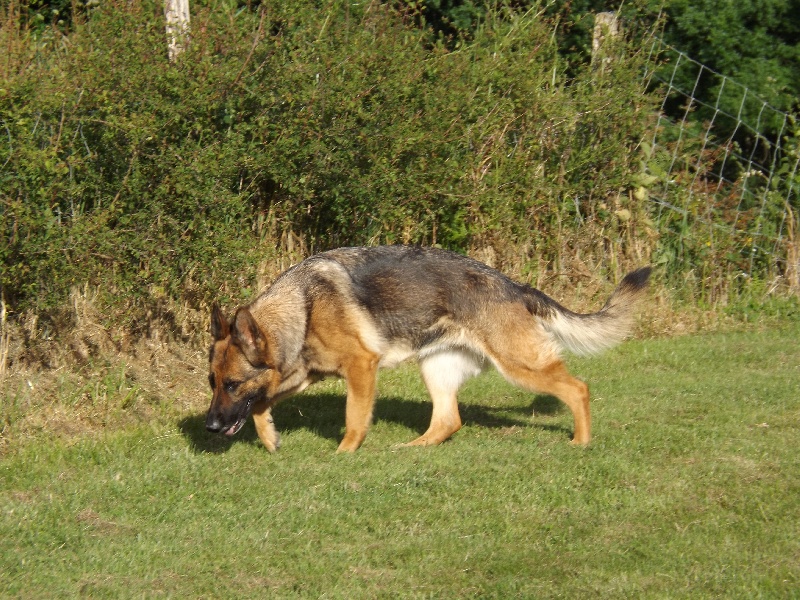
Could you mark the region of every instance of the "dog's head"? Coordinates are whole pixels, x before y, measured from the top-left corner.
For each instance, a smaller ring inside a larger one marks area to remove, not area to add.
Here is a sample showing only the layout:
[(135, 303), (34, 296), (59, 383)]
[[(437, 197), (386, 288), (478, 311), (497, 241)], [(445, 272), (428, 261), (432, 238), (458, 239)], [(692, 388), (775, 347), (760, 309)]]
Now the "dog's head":
[(209, 381), (212, 391), (211, 405), (207, 414), (206, 427), (209, 432), (233, 435), (240, 430), (256, 402), (268, 400), (277, 374), (272, 363), (269, 344), (265, 335), (248, 309), (240, 307), (232, 320), (228, 321), (217, 306), (212, 309), (211, 324), (212, 344), (209, 357), (210, 366)]

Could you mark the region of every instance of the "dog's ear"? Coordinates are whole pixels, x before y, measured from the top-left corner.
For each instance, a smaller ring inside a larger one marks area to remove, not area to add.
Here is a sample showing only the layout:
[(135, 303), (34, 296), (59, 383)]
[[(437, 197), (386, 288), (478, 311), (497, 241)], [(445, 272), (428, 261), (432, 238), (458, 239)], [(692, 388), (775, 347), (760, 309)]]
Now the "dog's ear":
[(214, 341), (218, 341), (227, 337), (230, 332), (230, 325), (228, 321), (217, 304), (213, 304), (211, 316), (211, 334)]
[(267, 340), (251, 313), (247, 308), (243, 307), (237, 310), (231, 331), (232, 341), (243, 353), (248, 361), (254, 366), (265, 366), (268, 361), (268, 353)]

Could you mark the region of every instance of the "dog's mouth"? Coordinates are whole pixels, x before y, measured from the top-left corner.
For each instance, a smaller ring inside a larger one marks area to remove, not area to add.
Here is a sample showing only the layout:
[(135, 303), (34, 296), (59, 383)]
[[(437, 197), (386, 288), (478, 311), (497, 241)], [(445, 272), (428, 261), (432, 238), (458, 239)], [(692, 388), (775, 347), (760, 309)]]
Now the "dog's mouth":
[(239, 432), (243, 426), (246, 420), (246, 417), (240, 417), (235, 424), (230, 427), (224, 431), (224, 435), (232, 436)]
[(227, 436), (232, 436), (238, 433), (244, 425), (249, 415), (254, 400), (250, 397), (246, 402), (236, 422), (225, 430), (222, 432)]

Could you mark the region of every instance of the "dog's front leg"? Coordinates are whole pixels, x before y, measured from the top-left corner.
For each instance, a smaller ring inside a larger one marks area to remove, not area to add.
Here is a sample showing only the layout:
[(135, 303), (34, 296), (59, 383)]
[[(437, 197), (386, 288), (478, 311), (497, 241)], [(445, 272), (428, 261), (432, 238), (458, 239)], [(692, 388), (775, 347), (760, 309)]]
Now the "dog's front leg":
[(265, 399), (254, 404), (252, 413), (257, 433), (260, 439), (270, 453), (275, 452), (280, 446), (280, 436), (275, 427), (271, 412), (271, 406)]
[(375, 398), (378, 360), (372, 355), (354, 358), (346, 368), (344, 374), (347, 385), (345, 435), (336, 452), (353, 452), (359, 448), (365, 438), (372, 419)]

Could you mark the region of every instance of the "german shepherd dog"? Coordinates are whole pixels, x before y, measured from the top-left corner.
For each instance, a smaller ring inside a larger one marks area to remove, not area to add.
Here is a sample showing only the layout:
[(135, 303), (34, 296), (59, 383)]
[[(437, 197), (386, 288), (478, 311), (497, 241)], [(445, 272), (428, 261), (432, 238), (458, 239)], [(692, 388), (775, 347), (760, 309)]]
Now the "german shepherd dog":
[(353, 452), (363, 443), (372, 418), (378, 368), (391, 367), (415, 355), (433, 404), (430, 426), (421, 436), (405, 445), (434, 445), (445, 441), (462, 427), (456, 396), (461, 385), (491, 363), (508, 380), (528, 391), (553, 395), (565, 403), (574, 414), (573, 444), (584, 445), (590, 441), (589, 387), (568, 373), (558, 353), (563, 347), (577, 354), (592, 354), (615, 345), (628, 335), (634, 323), (633, 307), (644, 294), (650, 272), (649, 266), (627, 274), (600, 312), (577, 315), (535, 288), (517, 283), (480, 262), (449, 251), (412, 246), (340, 248), (315, 255), (286, 271), (250, 305), (239, 308), (229, 321), (216, 305), (211, 314), (210, 384), (213, 394), (206, 421), (207, 431), (235, 435), (252, 413), (258, 436), (269, 451), (275, 451), (281, 442), (270, 412), (275, 403), (329, 374), (344, 377), (347, 391), (345, 433), (337, 452)]

